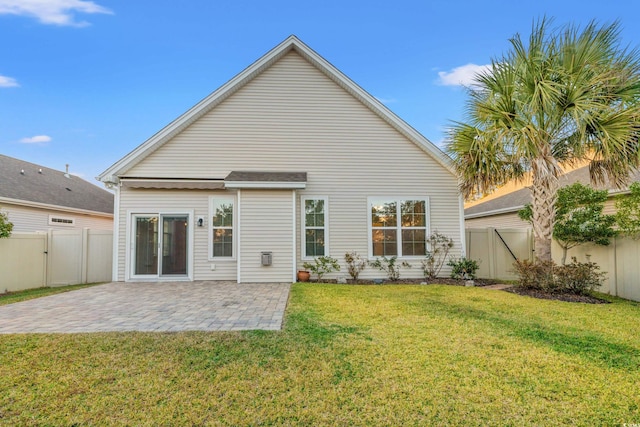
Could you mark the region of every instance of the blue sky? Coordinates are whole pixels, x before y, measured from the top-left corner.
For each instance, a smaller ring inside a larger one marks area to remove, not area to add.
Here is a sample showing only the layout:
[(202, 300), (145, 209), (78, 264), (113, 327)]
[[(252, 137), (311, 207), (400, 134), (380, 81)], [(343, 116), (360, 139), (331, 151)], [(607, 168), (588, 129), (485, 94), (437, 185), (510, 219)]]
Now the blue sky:
[(93, 178), (290, 35), (298, 37), (433, 142), (440, 145), (449, 122), (463, 118), (466, 95), (460, 83), (469, 79), (473, 71), (509, 49), (508, 39), (516, 33), (527, 36), (534, 20), (544, 15), (555, 18), (554, 24), (621, 21), (623, 43), (640, 46), (640, 26), (636, 24), (640, 11), (640, 2), (634, 1), (442, 1), (326, 1), (156, 0), (0, 0), (0, 153), (61, 170), (69, 163), (71, 172), (95, 183)]

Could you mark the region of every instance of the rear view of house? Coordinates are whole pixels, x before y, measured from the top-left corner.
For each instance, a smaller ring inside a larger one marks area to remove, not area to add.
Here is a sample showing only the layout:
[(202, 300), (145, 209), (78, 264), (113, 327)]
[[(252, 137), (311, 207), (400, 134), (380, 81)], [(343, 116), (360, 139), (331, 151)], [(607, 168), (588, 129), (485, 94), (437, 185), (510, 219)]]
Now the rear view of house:
[[(119, 281), (152, 280), (229, 280), (241, 282), (289, 282), (304, 262), (325, 254), (337, 258), (344, 265), (344, 253), (353, 250), (370, 259), (395, 256), (414, 265), (413, 269), (403, 271), (403, 277), (421, 277), (420, 262), (427, 250), (426, 237), (436, 230), (455, 239), (454, 255), (461, 254), (464, 243), (462, 204), (454, 174), (445, 154), (293, 35), (101, 174), (98, 178), (116, 191), (113, 279)], [(382, 277), (381, 272), (367, 269), (361, 277)]]

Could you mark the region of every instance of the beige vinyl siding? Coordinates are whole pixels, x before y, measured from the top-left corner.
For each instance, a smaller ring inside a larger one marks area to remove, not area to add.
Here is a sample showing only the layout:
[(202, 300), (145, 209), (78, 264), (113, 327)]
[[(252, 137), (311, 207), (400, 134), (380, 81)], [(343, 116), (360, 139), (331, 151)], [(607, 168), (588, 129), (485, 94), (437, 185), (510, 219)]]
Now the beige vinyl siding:
[[(236, 262), (223, 260), (209, 261), (208, 228), (210, 224), (208, 205), (209, 197), (217, 194), (234, 195), (235, 193), (222, 191), (218, 192), (198, 190), (148, 190), (120, 189), (120, 212), (118, 258), (118, 281), (125, 281), (126, 233), (131, 220), (130, 213), (148, 213), (153, 214), (164, 211), (194, 213), (190, 227), (194, 227), (194, 241), (188, 245), (193, 250), (194, 270), (194, 280), (236, 280)], [(194, 224), (199, 216), (205, 218), (205, 226), (199, 228)], [(215, 270), (211, 270), (211, 264), (215, 264)]]
[[(367, 196), (424, 196), (429, 198), (431, 228), (454, 238), (456, 245), (452, 255), (459, 256), (461, 248), (459, 200), (456, 178), (438, 162), (295, 52), (291, 52), (150, 155), (125, 174), (131, 177), (175, 177), (224, 178), (231, 170), (260, 171), (308, 171), (307, 189), (298, 191), (298, 195), (323, 195), (329, 198), (330, 244), (331, 255), (343, 263), (342, 275), (346, 274), (343, 258), (345, 252), (354, 250), (365, 256), (368, 252)], [(296, 215), (297, 253), (297, 267), (301, 269), (300, 250), (300, 215)], [(419, 262), (414, 262), (414, 268), (403, 272), (403, 277), (421, 277)], [(380, 277), (381, 272), (366, 269), (362, 277)], [(123, 209), (134, 200), (122, 201)]]
[[(8, 214), (9, 220), (14, 225), (13, 232), (23, 232), (46, 231), (49, 229), (60, 230), (65, 230), (83, 228), (87, 228), (99, 230), (113, 230), (113, 219), (109, 217), (96, 216), (48, 209), (13, 205), (3, 203), (0, 207), (0, 211)], [(74, 225), (69, 225), (49, 224), (49, 215), (62, 218), (70, 218), (74, 220)]]
[[(241, 272), (240, 273), (240, 282), (248, 283), (255, 282), (288, 282), (293, 280), (293, 192), (289, 190), (282, 191), (262, 190), (240, 190), (240, 230), (239, 235)], [(261, 266), (261, 254), (264, 250), (272, 252), (272, 266)]]
[(465, 228), (485, 228), (489, 227), (500, 228), (531, 228), (531, 224), (526, 221), (521, 220), (518, 216), (516, 212), (511, 213), (501, 214), (475, 218), (465, 220)]

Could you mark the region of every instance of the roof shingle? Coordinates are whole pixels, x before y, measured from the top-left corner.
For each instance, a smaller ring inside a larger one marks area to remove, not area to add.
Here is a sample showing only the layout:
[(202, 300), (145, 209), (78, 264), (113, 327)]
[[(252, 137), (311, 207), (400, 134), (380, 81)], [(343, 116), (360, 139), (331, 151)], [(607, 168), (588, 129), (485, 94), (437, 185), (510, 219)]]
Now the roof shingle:
[(76, 176), (70, 175), (65, 177), (65, 172), (59, 171), (35, 164), (0, 154), (0, 197), (21, 200), (58, 206), (107, 213), (113, 213), (114, 200), (113, 194)]

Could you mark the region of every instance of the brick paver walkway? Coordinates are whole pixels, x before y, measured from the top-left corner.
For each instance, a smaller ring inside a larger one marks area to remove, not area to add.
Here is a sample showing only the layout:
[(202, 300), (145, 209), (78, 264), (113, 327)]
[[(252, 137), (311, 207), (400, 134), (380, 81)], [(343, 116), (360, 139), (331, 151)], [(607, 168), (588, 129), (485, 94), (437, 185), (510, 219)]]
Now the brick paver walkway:
[(11, 304), (0, 306), (0, 333), (60, 333), (126, 331), (184, 331), (191, 330), (216, 331), (249, 330), (253, 329), (276, 330), (281, 328), (291, 283), (245, 284), (230, 282), (197, 281), (199, 282), (110, 283)]

